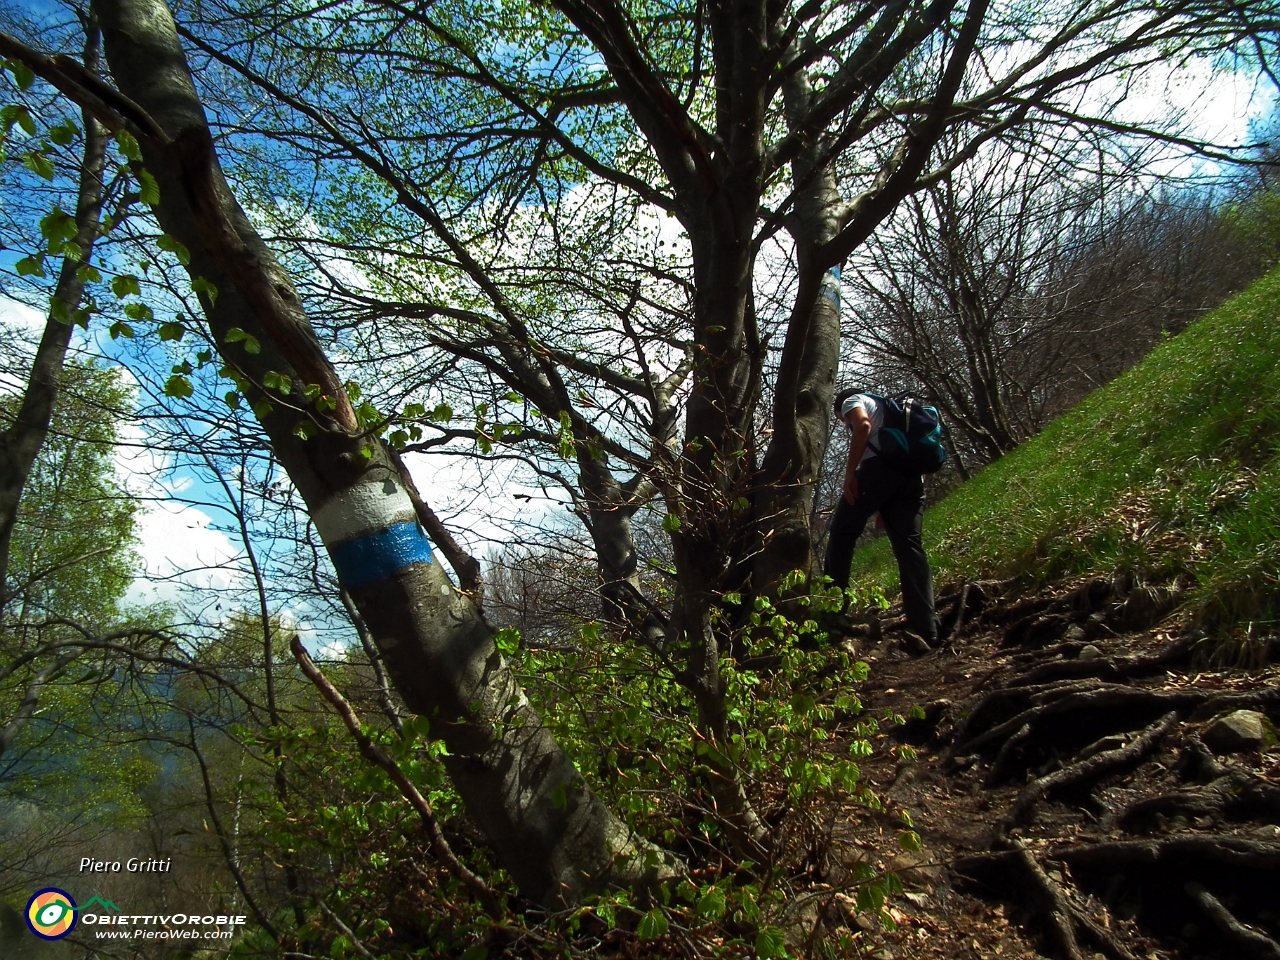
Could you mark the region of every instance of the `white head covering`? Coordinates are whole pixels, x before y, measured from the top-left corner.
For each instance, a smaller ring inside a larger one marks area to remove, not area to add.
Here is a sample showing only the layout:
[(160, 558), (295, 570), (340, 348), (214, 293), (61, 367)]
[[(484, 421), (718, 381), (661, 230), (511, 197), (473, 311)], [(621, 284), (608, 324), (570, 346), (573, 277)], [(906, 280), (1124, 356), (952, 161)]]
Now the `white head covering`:
[(863, 396), (862, 394), (854, 394), (844, 400), (841, 407), (841, 419), (844, 419), (854, 409), (859, 406)]

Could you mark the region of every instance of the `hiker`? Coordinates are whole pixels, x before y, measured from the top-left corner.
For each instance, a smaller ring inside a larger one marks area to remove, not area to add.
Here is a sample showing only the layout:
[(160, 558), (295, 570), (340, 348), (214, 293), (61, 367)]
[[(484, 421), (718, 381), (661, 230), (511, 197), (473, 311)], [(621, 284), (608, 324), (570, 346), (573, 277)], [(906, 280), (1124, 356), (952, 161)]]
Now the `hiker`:
[[(851, 438), (842, 492), (830, 528), (823, 572), (841, 589), (848, 585), (854, 548), (869, 518), (879, 512), (897, 560), (908, 627), (931, 647), (937, 646), (939, 626), (935, 613), (931, 571), (922, 544), (922, 519), (924, 504), (923, 474), (940, 468), (943, 457), (936, 411), (907, 395), (894, 399), (848, 390), (836, 395), (836, 416), (851, 428)], [(915, 410), (931, 413), (936, 449), (924, 450), (925, 457), (907, 455), (908, 443), (900, 438), (911, 436), (910, 418)], [(886, 415), (898, 426), (886, 430)]]

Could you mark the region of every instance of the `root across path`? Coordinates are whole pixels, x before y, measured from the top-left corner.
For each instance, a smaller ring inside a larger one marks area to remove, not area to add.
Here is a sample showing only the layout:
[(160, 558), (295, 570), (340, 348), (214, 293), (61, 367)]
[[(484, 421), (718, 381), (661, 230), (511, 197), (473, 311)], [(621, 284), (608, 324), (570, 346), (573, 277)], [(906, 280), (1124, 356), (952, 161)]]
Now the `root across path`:
[[(851, 641), (873, 666), (862, 700), (875, 716), (915, 718), (883, 726), (881, 736), (902, 746), (865, 762), (864, 773), (902, 820), (913, 824), (925, 844), (919, 854), (887, 857), (878, 865), (901, 873), (906, 887), (892, 932), (864, 925), (853, 932), (868, 957), (1050, 957), (1062, 960), (1280, 960), (1280, 672), (1277, 663), (1224, 670), (1220, 648), (1177, 611), (1178, 588), (1140, 587), (1095, 579), (1025, 596), (1011, 583), (964, 584), (942, 599), (944, 649), (921, 656), (896, 634), (893, 617)], [(851, 848), (883, 848), (884, 819), (850, 808), (844, 838)]]

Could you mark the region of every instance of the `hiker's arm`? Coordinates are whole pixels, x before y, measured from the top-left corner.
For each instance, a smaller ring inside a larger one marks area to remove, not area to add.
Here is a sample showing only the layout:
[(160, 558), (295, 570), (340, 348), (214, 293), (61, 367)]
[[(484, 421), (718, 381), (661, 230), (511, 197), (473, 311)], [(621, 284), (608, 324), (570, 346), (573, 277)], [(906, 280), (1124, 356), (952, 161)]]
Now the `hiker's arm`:
[(843, 494), (847, 502), (851, 505), (857, 501), (858, 493), (856, 469), (868, 443), (871, 432), (871, 423), (868, 414), (861, 408), (855, 408), (847, 415), (846, 420), (851, 429), (850, 446), (844, 481)]

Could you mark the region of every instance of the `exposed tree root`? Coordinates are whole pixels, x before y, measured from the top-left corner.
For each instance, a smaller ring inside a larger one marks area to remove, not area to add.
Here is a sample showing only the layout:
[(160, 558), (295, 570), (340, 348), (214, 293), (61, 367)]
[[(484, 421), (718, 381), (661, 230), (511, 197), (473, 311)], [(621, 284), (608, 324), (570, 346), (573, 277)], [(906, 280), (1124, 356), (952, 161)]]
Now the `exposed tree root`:
[[(996, 784), (1013, 769), (1015, 759), (1029, 769), (1055, 753), (1073, 752), (1105, 735), (1132, 731), (1173, 710), (1182, 718), (1203, 719), (1225, 711), (1248, 707), (1280, 708), (1280, 687), (1230, 694), (1204, 689), (1150, 690), (1118, 684), (1071, 681), (1058, 684), (997, 690), (983, 698), (955, 734), (956, 745), (950, 752), (953, 758), (976, 752), (998, 751), (994, 774), (988, 776), (988, 785)], [(1012, 710), (1017, 712), (998, 723), (994, 719)]]
[(1274, 873), (1280, 870), (1280, 844), (1231, 836), (1187, 835), (1148, 840), (1128, 840), (1097, 843), (1055, 850), (1053, 856), (1074, 866), (1115, 866), (1127, 864), (1160, 865), (1180, 860), (1219, 864), (1228, 867)]
[[(889, 656), (903, 665), (894, 708), (901, 710), (902, 693), (932, 692), (926, 716), (895, 728), (894, 739), (946, 750), (927, 778), (899, 769), (889, 789), (897, 803), (917, 805), (935, 824), (936, 838), (967, 850), (986, 845), (988, 851), (956, 860), (953, 873), (1024, 907), (1044, 937), (1046, 955), (1063, 960), (1135, 960), (1136, 956), (1202, 960), (1280, 960), (1280, 845), (1261, 826), (1254, 840), (1219, 829), (1229, 822), (1280, 825), (1280, 765), (1270, 744), (1227, 760), (1215, 756), (1196, 733), (1206, 720), (1242, 708), (1258, 709), (1280, 722), (1280, 672), (1173, 675), (1202, 665), (1205, 638), (1190, 630), (1143, 652), (1122, 634), (1166, 615), (1186, 584), (1152, 587), (1117, 579), (1095, 579), (1062, 596), (1040, 595), (1008, 605), (979, 584), (960, 584), (939, 606), (948, 654), (940, 659), (938, 683), (897, 653)], [(1007, 792), (982, 793), (1013, 780), (1020, 788), (1004, 809)], [(963, 818), (939, 819), (946, 810), (965, 811)], [(1049, 811), (1041, 803), (1062, 800)]]
[(1128, 806), (1118, 818), (1118, 824), (1126, 830), (1139, 831), (1154, 829), (1161, 825), (1161, 821), (1179, 817), (1188, 819), (1209, 818), (1216, 821), (1229, 820), (1280, 824), (1280, 787), (1239, 770), (1231, 770), (1207, 785), (1149, 798)]
[(1102, 777), (1133, 766), (1146, 756), (1177, 722), (1177, 711), (1171, 711), (1149, 726), (1132, 742), (1116, 749), (1099, 751), (1083, 760), (1040, 778), (1027, 785), (1015, 800), (1002, 826), (1007, 828), (1025, 821), (1031, 813), (1037, 801), (1053, 791), (1090, 783)]
[(1156, 673), (1188, 656), (1201, 638), (1192, 632), (1168, 644), (1154, 655), (1133, 657), (1119, 656), (1085, 660), (1056, 660), (1042, 664), (1008, 681), (1007, 686), (1014, 687), (1043, 684), (1062, 679), (1094, 678), (1111, 681)]
[(1185, 886), (1186, 892), (1241, 955), (1259, 960), (1280, 960), (1280, 944), (1260, 931), (1237, 920), (1230, 911), (1201, 884), (1189, 881)]
[(1209, 698), (1204, 691), (1150, 691), (1119, 685), (1105, 684), (1082, 690), (1075, 686), (1045, 692), (1032, 697), (1032, 705), (1008, 720), (971, 737), (954, 751), (959, 756), (998, 741), (1029, 723), (1034, 729), (1054, 725), (1053, 740), (1068, 747), (1078, 748), (1103, 735), (1128, 731), (1170, 711), (1190, 711)]
[(1084, 960), (1077, 933), (1083, 934), (1113, 960), (1135, 960), (1134, 955), (1106, 927), (1073, 901), (1061, 885), (1046, 873), (1032, 854), (1022, 844), (1015, 842), (1012, 850), (967, 857), (955, 864), (954, 871), (961, 876), (1000, 886), (1024, 903), (1048, 932), (1062, 960)]

